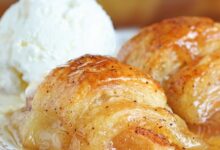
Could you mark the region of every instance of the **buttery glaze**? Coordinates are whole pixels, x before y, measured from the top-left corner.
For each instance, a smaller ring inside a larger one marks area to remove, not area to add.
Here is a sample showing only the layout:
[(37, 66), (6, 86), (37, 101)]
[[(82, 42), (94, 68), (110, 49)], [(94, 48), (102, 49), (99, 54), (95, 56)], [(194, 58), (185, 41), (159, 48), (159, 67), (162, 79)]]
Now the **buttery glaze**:
[(168, 99), (168, 103), (174, 111), (187, 122), (191, 130), (205, 139), (210, 145), (209, 149), (220, 149), (220, 70), (220, 24), (216, 23), (212, 20), (207, 18), (191, 17), (180, 17), (178, 18), (169, 19), (145, 28), (136, 36), (123, 46), (119, 54), (119, 59), (126, 63), (137, 67), (146, 73), (148, 73), (155, 79), (161, 83), (165, 89)]
[(177, 114), (179, 114), (183, 119), (187, 121), (192, 130), (197, 133), (206, 138), (212, 138), (212, 142), (214, 142), (214, 137), (217, 141), (216, 142), (219, 149), (220, 147), (220, 87), (220, 52), (216, 52), (209, 55), (197, 59), (193, 62), (180, 70), (170, 79), (166, 85), (166, 92), (169, 100), (169, 104)]
[(168, 19), (163, 21), (159, 23), (154, 24), (143, 29), (140, 33), (125, 44), (122, 48), (118, 56), (118, 58), (123, 62), (135, 66), (139, 68), (146, 73), (148, 73), (155, 79), (161, 83), (164, 84), (165, 81), (169, 79), (170, 75), (174, 74), (180, 68), (188, 64), (198, 56), (203, 56), (212, 52), (220, 48), (220, 25), (212, 20), (208, 18), (188, 17), (178, 17), (180, 18)]
[(147, 75), (142, 74), (141, 72), (130, 66), (122, 64), (114, 59), (107, 57), (87, 55), (70, 62), (66, 65), (58, 68), (52, 71), (38, 89), (31, 104), (29, 103), (28, 109), (18, 111), (12, 114), (10, 118), (10, 123), (17, 132), (25, 149), (51, 149), (56, 150), (60, 149), (89, 150), (115, 149), (119, 150), (124, 149), (138, 150), (143, 149), (197, 149), (206, 148), (205, 144), (188, 130), (183, 120), (171, 112), (167, 105), (165, 95), (161, 88)]

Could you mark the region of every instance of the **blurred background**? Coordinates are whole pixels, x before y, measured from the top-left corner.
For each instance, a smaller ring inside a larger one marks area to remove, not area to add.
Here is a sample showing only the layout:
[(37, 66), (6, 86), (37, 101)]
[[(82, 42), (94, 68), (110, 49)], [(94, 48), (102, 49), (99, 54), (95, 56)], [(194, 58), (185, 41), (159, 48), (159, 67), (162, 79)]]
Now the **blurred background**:
[[(108, 13), (111, 17), (116, 28), (129, 27), (140, 27), (158, 21), (162, 19), (167, 18), (178, 16), (188, 15), (195, 16), (207, 16), (212, 18), (215, 20), (220, 20), (220, 0), (98, 0), (98, 1)], [(9, 6), (17, 0), (0, 0), (0, 14), (1, 16)]]

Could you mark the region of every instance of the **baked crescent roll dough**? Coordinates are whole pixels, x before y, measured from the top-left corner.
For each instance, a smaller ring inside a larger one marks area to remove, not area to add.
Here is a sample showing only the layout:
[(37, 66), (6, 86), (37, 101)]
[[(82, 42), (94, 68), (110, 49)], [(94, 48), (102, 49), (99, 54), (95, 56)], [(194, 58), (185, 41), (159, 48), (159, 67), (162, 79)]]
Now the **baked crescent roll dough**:
[(217, 141), (218, 149), (220, 148), (220, 87), (220, 51), (197, 59), (190, 64), (178, 71), (166, 84), (166, 91), (170, 105), (176, 113), (182, 117), (188, 123), (190, 128), (195, 132), (201, 135), (205, 138), (210, 138), (211, 142)]
[(180, 68), (188, 64), (198, 56), (203, 56), (212, 52), (220, 48), (220, 24), (216, 23), (212, 20), (208, 18), (190, 17), (180, 17), (178, 18), (168, 19), (163, 21), (159, 23), (154, 24), (143, 29), (140, 33), (125, 44), (122, 48), (120, 52), (118, 58), (123, 62), (135, 66), (139, 68), (146, 73), (149, 73), (152, 77), (158, 81), (163, 84), (166, 80)]
[(145, 28), (141, 32), (122, 47), (119, 56), (120, 60), (124, 62), (137, 67), (146, 73), (149, 73), (155, 79), (161, 83), (165, 89), (168, 99), (168, 103), (174, 111), (176, 113), (186, 121), (191, 129), (193, 131), (206, 139), (210, 145), (212, 149), (220, 149), (220, 81), (220, 50), (220, 24), (216, 23), (212, 20), (207, 18), (189, 17), (181, 17), (177, 18), (169, 19)]
[[(165, 94), (162, 90), (148, 75), (144, 75), (136, 69), (127, 65), (122, 64), (114, 59), (107, 57), (86, 55), (54, 70), (46, 77), (45, 81), (41, 84), (34, 97), (31, 110), (21, 111), (13, 114), (11, 119), (18, 131), (23, 145), (28, 149), (66, 149), (81, 150), (124, 149), (138, 150), (143, 149), (198, 149), (205, 148), (204, 143), (190, 132), (187, 128), (183, 120), (171, 112), (171, 110), (167, 107)], [(22, 115), (24, 117), (17, 117)], [(19, 120), (18, 118), (24, 118)]]

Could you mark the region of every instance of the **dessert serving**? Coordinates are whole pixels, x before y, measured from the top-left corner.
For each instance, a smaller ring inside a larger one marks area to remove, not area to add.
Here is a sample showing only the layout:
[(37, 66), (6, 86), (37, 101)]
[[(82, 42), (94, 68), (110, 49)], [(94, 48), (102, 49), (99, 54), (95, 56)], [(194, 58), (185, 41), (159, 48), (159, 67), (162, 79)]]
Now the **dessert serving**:
[(179, 150), (183, 149), (194, 150), (220, 150), (220, 144), (220, 24), (208, 18), (200, 17), (181, 17), (165, 20), (142, 29), (140, 33), (126, 43), (121, 49), (118, 55), (118, 59), (106, 55), (116, 56), (116, 39), (111, 20), (95, 0), (55, 0), (51, 1), (39, 0), (20, 0), (10, 8), (1, 19), (0, 24), (0, 150), (83, 150)]

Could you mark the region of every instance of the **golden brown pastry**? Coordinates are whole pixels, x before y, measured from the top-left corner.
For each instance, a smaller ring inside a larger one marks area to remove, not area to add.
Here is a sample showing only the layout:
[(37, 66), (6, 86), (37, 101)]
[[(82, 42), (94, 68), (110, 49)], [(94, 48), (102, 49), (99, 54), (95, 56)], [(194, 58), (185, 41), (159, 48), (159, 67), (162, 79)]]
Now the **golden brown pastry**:
[(219, 150), (220, 146), (220, 87), (220, 51), (215, 53), (211, 54), (204, 57), (198, 58), (193, 62), (187, 66), (178, 71), (170, 80), (166, 85), (166, 92), (169, 100), (169, 104), (177, 114), (181, 116), (189, 125), (193, 131), (201, 135), (206, 138), (210, 138), (212, 143), (215, 139)]
[(185, 17), (181, 17), (162, 21), (161, 23), (155, 24), (142, 30), (139, 34), (128, 42), (122, 49), (119, 55), (120, 60), (126, 63), (136, 66), (145, 72), (153, 76), (153, 78), (162, 83), (165, 89), (168, 99), (168, 103), (174, 111), (176, 113), (186, 121), (191, 130), (203, 137), (210, 145), (211, 149), (220, 149), (220, 70), (220, 25), (207, 18)]
[(180, 68), (188, 64), (198, 56), (203, 56), (212, 52), (220, 48), (220, 24), (213, 22), (213, 20), (207, 18), (189, 17), (178, 17), (180, 18), (169, 19), (152, 25), (143, 29), (140, 33), (125, 44), (122, 48), (119, 54), (119, 59), (123, 62), (135, 66), (139, 68), (145, 72), (150, 74), (155, 79), (161, 83), (169, 79), (170, 75), (174, 74)]
[(166, 102), (166, 98), (162, 90), (148, 75), (144, 75), (139, 71), (132, 67), (122, 64), (114, 59), (107, 57), (87, 55), (78, 59), (71, 61), (66, 65), (58, 68), (48, 75), (37, 91), (32, 102), (30, 111), (27, 110), (14, 113), (11, 118), (12, 124), (18, 131), (22, 143), (26, 149), (38, 149), (69, 150), (92, 150), (115, 149), (119, 150), (126, 149), (136, 150), (147, 149), (153, 150), (166, 149), (198, 149), (205, 148), (205, 145), (188, 130), (183, 120), (171, 112), (167, 106)]

